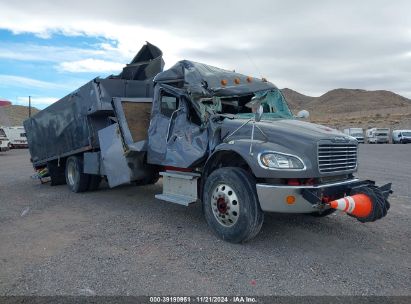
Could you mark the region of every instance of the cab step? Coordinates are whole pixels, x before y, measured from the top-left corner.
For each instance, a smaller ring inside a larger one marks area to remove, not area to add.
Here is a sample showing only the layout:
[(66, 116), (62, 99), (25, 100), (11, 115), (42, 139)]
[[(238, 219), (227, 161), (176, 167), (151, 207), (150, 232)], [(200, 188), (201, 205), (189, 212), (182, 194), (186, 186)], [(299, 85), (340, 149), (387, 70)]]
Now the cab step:
[(187, 172), (171, 171), (164, 172), (160, 172), (160, 175), (163, 176), (163, 193), (155, 195), (155, 198), (166, 201), (179, 204), (186, 206), (197, 201), (198, 197), (198, 191), (197, 182), (201, 175), (198, 173)]

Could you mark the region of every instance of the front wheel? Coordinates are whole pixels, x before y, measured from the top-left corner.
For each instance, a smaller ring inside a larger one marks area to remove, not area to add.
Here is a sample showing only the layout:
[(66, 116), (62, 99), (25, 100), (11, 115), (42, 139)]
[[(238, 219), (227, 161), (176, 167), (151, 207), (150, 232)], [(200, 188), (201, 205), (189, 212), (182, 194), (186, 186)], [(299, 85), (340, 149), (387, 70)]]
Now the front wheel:
[(258, 234), (262, 226), (264, 218), (264, 214), (259, 205), (254, 178), (246, 171), (240, 168), (232, 167), (225, 167), (212, 172), (207, 179), (204, 187), (203, 204), (203, 209), (206, 220), (211, 229), (222, 239), (234, 243), (246, 242)]

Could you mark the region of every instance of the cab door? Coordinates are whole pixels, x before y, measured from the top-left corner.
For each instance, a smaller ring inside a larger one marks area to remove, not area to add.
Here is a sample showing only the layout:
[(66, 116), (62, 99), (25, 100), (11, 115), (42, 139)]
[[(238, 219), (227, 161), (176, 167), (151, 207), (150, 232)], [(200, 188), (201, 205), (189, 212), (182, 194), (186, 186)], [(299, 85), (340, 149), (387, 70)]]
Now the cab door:
[(190, 109), (190, 101), (183, 91), (167, 85), (158, 85), (154, 95), (152, 114), (148, 135), (148, 152), (147, 157), (148, 163), (153, 164), (185, 168), (189, 167), (201, 159), (206, 155), (208, 146), (208, 134), (207, 129), (202, 129), (198, 124), (193, 122), (192, 116), (197, 114)]

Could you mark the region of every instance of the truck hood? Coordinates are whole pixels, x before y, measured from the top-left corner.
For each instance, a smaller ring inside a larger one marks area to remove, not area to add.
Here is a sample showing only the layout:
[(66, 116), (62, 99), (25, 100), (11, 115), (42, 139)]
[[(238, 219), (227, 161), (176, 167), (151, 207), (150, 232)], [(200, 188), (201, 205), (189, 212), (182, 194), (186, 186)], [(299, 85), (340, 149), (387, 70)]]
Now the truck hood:
[[(308, 141), (312, 142), (316, 142), (323, 139), (334, 139), (337, 137), (342, 139), (351, 140), (352, 138), (337, 130), (325, 126), (293, 119), (280, 119), (276, 120), (263, 120), (257, 123), (256, 123), (264, 132), (267, 135), (270, 142), (278, 143), (282, 145), (292, 141), (292, 144), (301, 143)], [(223, 139), (247, 121), (243, 119), (226, 119), (223, 121), (222, 132), (222, 139)], [(245, 126), (243, 127), (230, 138), (237, 139), (248, 139), (251, 135), (252, 122), (250, 122)], [(265, 139), (256, 128), (255, 135), (255, 139)]]

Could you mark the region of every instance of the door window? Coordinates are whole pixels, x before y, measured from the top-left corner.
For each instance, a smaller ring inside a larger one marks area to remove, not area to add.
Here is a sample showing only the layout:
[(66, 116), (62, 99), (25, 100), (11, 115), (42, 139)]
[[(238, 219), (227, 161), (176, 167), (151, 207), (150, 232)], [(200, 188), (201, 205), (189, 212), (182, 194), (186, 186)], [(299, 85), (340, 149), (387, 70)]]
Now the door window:
[(179, 104), (178, 103), (178, 98), (169, 94), (165, 93), (162, 93), (161, 98), (161, 103), (160, 101), (161, 107), (161, 109), (160, 110), (162, 114), (168, 117), (171, 117), (173, 112), (178, 109)]

